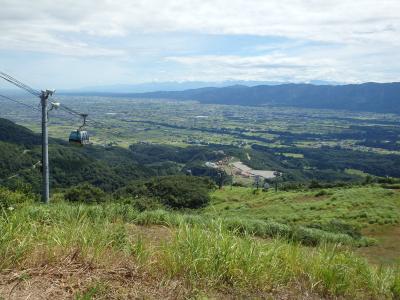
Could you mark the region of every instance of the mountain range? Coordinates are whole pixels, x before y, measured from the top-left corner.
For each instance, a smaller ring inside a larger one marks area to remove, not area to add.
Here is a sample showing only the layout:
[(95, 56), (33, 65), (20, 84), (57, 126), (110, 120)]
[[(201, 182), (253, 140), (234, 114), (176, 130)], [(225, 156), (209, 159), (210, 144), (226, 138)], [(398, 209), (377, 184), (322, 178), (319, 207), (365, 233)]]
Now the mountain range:
[[(59, 92), (74, 93), (88, 92), (101, 93), (141, 93), (159, 91), (182, 91), (190, 89), (195, 89), (207, 87), (226, 87), (236, 85), (252, 86), (263, 85), (277, 85), (284, 84), (284, 82), (276, 81), (262, 81), (240, 80), (226, 80), (224, 81), (185, 81), (149, 82), (133, 84), (123, 84), (101, 85), (85, 87), (70, 90), (60, 89)], [(309, 83), (317, 85), (335, 85), (340, 83), (320, 80), (314, 80), (309, 82)]]
[(184, 100), (195, 100), (201, 103), (215, 104), (260, 106), (264, 105), (287, 106), (307, 108), (330, 109), (341, 109), (355, 111), (364, 111), (386, 113), (400, 113), (400, 82), (393, 83), (371, 83), (340, 85), (289, 84), (248, 86), (242, 85), (236, 85), (225, 87), (209, 87), (179, 91), (165, 91), (141, 93), (125, 93), (111, 94), (114, 96), (120, 96), (136, 98), (167, 99)]

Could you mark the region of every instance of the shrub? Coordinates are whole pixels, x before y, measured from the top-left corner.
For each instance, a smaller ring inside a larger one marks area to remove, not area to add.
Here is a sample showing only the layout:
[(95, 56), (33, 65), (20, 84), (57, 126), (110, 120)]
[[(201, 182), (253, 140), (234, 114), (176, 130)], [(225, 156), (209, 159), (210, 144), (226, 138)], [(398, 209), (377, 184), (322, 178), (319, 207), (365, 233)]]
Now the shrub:
[(35, 195), (31, 194), (26, 194), (16, 191), (11, 191), (5, 188), (0, 187), (0, 209), (3, 208), (7, 208), (15, 206), (20, 204), (29, 202), (33, 202), (36, 197)]
[(381, 184), (381, 187), (387, 189), (400, 189), (400, 184), (389, 184), (383, 183), (385, 184)]
[(362, 235), (359, 229), (355, 227), (350, 224), (343, 222), (344, 221), (334, 219), (326, 223), (320, 224), (311, 224), (307, 227), (323, 230), (329, 232), (348, 235), (355, 239), (359, 239), (363, 236)]
[(321, 190), (315, 194), (315, 197), (321, 197), (323, 196), (332, 195), (332, 192), (329, 192), (325, 190)]
[(161, 203), (155, 199), (153, 198), (141, 196), (133, 198), (135, 197), (124, 198), (120, 200), (125, 204), (129, 204), (132, 205), (134, 209), (139, 210), (137, 211), (142, 212), (146, 210), (154, 210), (161, 209), (162, 207)]
[(189, 176), (170, 176), (168, 177), (163, 177), (159, 179), (154, 179), (146, 184), (147, 188), (152, 195), (160, 199), (163, 204), (173, 208), (198, 208), (206, 205), (210, 202), (209, 191), (212, 186), (208, 179)]
[(73, 202), (95, 203), (104, 201), (105, 199), (106, 194), (99, 188), (87, 183), (83, 183), (67, 190), (64, 196), (66, 200)]
[(215, 185), (207, 178), (192, 176), (164, 176), (166, 177), (155, 178), (145, 181), (136, 181), (124, 188), (118, 191), (117, 195), (122, 198), (124, 195), (138, 198), (143, 197), (148, 197), (158, 199), (159, 202), (171, 208), (198, 208), (207, 205), (210, 200), (209, 192)]
[(311, 180), (310, 185), (309, 183), (309, 188), (312, 189), (316, 188), (320, 188), (322, 187), (320, 183), (316, 180)]

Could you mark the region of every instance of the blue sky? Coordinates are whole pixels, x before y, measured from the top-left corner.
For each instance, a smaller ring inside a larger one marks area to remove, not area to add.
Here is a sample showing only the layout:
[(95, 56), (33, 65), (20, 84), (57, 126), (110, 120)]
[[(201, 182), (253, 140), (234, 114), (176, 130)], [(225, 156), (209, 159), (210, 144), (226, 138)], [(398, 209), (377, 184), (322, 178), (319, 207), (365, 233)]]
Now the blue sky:
[(157, 81), (204, 81), (247, 80), (299, 82), (318, 80), (353, 83), (371, 81), (383, 82), (400, 81), (400, 1), (396, 0), (323, 0), (216, 0), (212, 1), (204, 0), (74, 0), (55, 1), (45, 0), (0, 0), (0, 69), (36, 87), (74, 88), (87, 86), (138, 83)]

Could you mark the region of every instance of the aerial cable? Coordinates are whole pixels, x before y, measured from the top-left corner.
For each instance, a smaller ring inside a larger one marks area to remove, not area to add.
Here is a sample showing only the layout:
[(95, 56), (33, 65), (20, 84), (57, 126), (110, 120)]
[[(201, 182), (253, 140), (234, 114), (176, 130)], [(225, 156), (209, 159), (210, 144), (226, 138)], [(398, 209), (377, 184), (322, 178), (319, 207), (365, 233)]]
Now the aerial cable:
[[(54, 108), (58, 108), (67, 113), (74, 116), (75, 117), (80, 117), (87, 116), (87, 114), (80, 113), (64, 105), (58, 103), (52, 102), (51, 103), (52, 106), (50, 110)], [(19, 104), (36, 111), (40, 112), (40, 109), (34, 106), (27, 104), (23, 102), (9, 97), (4, 95), (0, 94), (0, 97), (5, 99)], [(108, 129), (109, 132), (111, 127), (102, 121), (88, 120), (85, 122), (90, 125), (91, 124), (97, 125), (94, 127), (104, 128)], [(63, 116), (59, 115), (56, 117), (60, 117), (66, 120), (70, 121), (75, 122), (75, 120), (66, 116)], [(116, 135), (120, 135), (120, 132), (112, 131), (110, 132)]]
[(80, 114), (77, 114), (70, 111), (66, 109), (62, 106), (60, 104), (60, 109), (65, 112), (75, 117), (80, 117)]
[[(0, 98), (2, 98), (6, 100), (8, 100), (21, 105), (29, 108), (35, 111), (39, 112), (42, 111), (38, 108), (34, 106), (27, 104), (23, 102), (9, 97), (4, 95), (0, 94)], [(56, 117), (61, 117), (62, 119), (67, 120), (74, 122), (75, 122), (75, 119), (65, 116), (59, 115)], [(51, 102), (52, 106), (50, 110), (51, 110), (55, 108), (57, 103), (52, 103)]]
[(41, 93), (38, 91), (19, 81), (6, 73), (0, 72), (0, 78), (4, 79), (5, 80), (30, 93), (38, 97), (40, 97)]
[[(88, 115), (89, 114), (82, 113), (70, 108), (63, 104), (60, 104), (59, 108), (64, 111), (72, 115), (73, 115), (86, 119), (86, 118)], [(98, 126), (99, 127), (110, 129), (110, 125), (98, 120), (89, 119), (84, 121), (86, 122), (84, 123), (90, 124), (94, 124)], [(113, 133), (115, 133), (114, 131)]]
[[(81, 113), (63, 104), (51, 102), (50, 101), (51, 107), (50, 111), (54, 108), (59, 108), (64, 111), (72, 115), (77, 116), (84, 119), (84, 126), (87, 123), (91, 124), (95, 124), (99, 127), (107, 128), (109, 131), (110, 126), (105, 123), (100, 121), (90, 120), (86, 120), (88, 114)], [(43, 93), (36, 90), (25, 84), (21, 82), (9, 75), (3, 72), (0, 72), (0, 78), (1, 78), (26, 91), (35, 96), (41, 98)], [(3, 98), (20, 104), (35, 110), (40, 110), (34, 107), (16, 100), (10, 98), (3, 95)], [(54, 91), (49, 91), (45, 90), (47, 96), (49, 93), (52, 95)], [(120, 135), (119, 132), (112, 131), (112, 133), (116, 135)]]
[[(61, 114), (55, 114), (57, 115), (52, 115), (55, 116), (57, 118), (59, 118), (63, 120), (64, 121), (69, 121), (73, 123), (76, 123), (76, 118), (74, 117), (70, 117), (69, 115)], [(49, 121), (52, 122), (52, 120)]]
[(81, 116), (84, 114), (79, 112), (78, 112), (70, 108), (63, 104), (60, 104), (59, 108), (62, 109), (67, 112), (74, 115)]
[[(60, 104), (59, 107), (62, 110), (72, 115), (74, 115), (85, 119), (88, 115), (89, 114), (79, 112), (63, 104)], [(101, 126), (108, 129), (111, 127), (109, 125), (101, 121), (97, 120), (90, 119), (85, 122), (86, 123), (90, 123), (98, 125), (99, 127)]]
[(88, 120), (87, 122), (91, 123), (96, 124), (100, 127), (101, 127), (105, 128), (110, 129), (110, 125), (108, 125), (105, 123), (101, 121), (96, 121), (92, 119)]
[[(35, 106), (29, 105), (21, 101), (19, 101), (17, 100), (4, 95), (0, 94), (0, 98), (2, 98), (13, 102), (29, 108), (35, 111), (40, 112), (41, 110)], [(74, 122), (75, 122), (75, 119), (66, 116), (62, 116), (58, 115), (57, 117), (61, 117), (62, 119), (67, 120)], [(51, 103), (52, 106), (50, 110), (51, 110), (57, 107), (57, 103)]]
[(29, 105), (21, 101), (19, 101), (17, 100), (4, 95), (1, 95), (0, 93), (0, 97), (5, 99), (19, 104), (32, 109), (36, 111), (40, 111), (41, 110), (36, 107), (31, 105)]

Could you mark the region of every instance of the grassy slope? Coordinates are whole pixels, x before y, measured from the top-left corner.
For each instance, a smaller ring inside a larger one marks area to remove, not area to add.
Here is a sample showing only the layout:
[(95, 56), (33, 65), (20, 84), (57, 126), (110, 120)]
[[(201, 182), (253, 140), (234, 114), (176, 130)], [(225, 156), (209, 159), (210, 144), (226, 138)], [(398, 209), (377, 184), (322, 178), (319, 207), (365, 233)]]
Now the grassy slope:
[[(87, 298), (95, 297), (108, 299), (122, 297), (127, 295), (148, 298), (191, 298), (205, 296), (220, 298), (240, 295), (244, 297), (305, 298), (345, 297), (350, 299), (381, 298), (393, 298), (400, 295), (400, 275), (395, 269), (374, 267), (342, 247), (328, 245), (311, 248), (277, 239), (271, 240), (260, 240), (247, 235), (237, 236), (226, 230), (217, 222), (211, 222), (207, 227), (182, 223), (171, 232), (147, 226), (140, 230), (133, 223), (152, 223), (151, 214), (141, 213), (120, 204), (89, 205), (72, 205), (60, 202), (47, 206), (30, 203), (15, 205), (14, 211), (3, 210), (0, 217), (0, 283), (0, 296), (8, 297), (12, 294), (18, 297), (26, 294), (34, 281), (35, 293), (53, 291), (49, 296)], [(21, 195), (9, 195), (22, 202)], [(46, 280), (52, 280), (50, 288)]]
[(265, 220), (273, 220), (283, 223), (308, 225), (315, 223), (324, 223), (334, 220), (342, 220), (361, 229), (364, 234), (378, 240), (378, 245), (360, 251), (376, 262), (392, 263), (399, 259), (400, 245), (397, 241), (400, 228), (400, 191), (384, 189), (378, 186), (370, 186), (366, 187), (340, 188), (299, 192), (270, 192), (254, 194), (251, 189), (234, 187), (216, 191), (213, 195), (212, 204), (203, 210), (203, 214), (217, 216), (244, 217)]
[(253, 218), (266, 219), (272, 219), (276, 221), (285, 223), (290, 222), (301, 224), (307, 224), (318, 221), (329, 221), (333, 219), (340, 219), (345, 220), (351, 223), (365, 227), (371, 224), (395, 224), (400, 222), (400, 192), (397, 190), (391, 190), (375, 187), (334, 188), (330, 189), (299, 192), (286, 192), (280, 191), (276, 193), (272, 191), (268, 192), (261, 192), (254, 194), (252, 189), (248, 188), (233, 187), (232, 189), (227, 187), (222, 190), (216, 191), (213, 195), (213, 199), (212, 204), (203, 211), (206, 213), (228, 216), (248, 216)]

